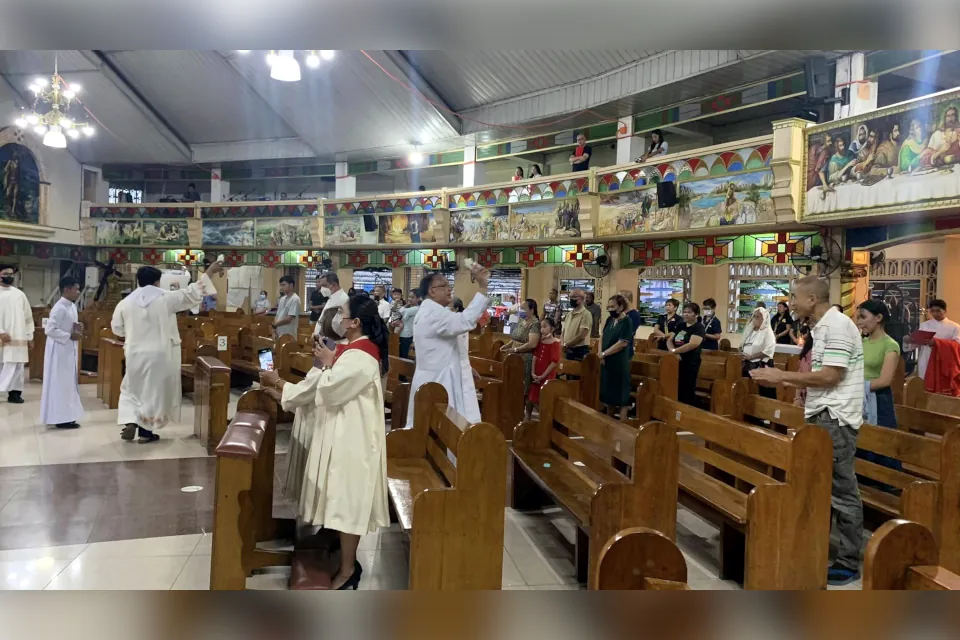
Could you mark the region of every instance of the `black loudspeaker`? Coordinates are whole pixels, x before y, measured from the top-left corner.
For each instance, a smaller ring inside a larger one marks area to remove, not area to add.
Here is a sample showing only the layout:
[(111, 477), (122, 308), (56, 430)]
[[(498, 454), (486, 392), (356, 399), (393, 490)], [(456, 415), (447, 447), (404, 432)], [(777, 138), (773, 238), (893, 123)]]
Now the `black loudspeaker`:
[(833, 97), (833, 88), (830, 81), (828, 66), (826, 58), (819, 56), (813, 56), (806, 60), (804, 68), (804, 75), (807, 97), (812, 100), (821, 100)]
[(677, 200), (676, 183), (673, 181), (662, 181), (657, 184), (658, 207), (662, 209), (672, 207), (677, 204)]
[(364, 227), (365, 231), (370, 232), (376, 231), (378, 227), (375, 214), (363, 214), (364, 223)]

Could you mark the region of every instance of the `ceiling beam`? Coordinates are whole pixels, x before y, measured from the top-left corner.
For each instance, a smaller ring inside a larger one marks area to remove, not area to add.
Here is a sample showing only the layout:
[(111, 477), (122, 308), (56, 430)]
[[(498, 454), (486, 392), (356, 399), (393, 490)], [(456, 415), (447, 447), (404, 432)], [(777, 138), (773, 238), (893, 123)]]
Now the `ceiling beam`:
[(192, 161), (192, 153), (189, 145), (186, 141), (146, 100), (128, 81), (103, 52), (96, 50), (82, 50), (81, 54), (99, 69), (100, 73), (116, 87), (124, 96), (144, 117), (175, 149), (182, 156), (184, 161)]
[(458, 135), (463, 135), (463, 122), (447, 100), (437, 92), (429, 81), (421, 73), (403, 50), (387, 50), (378, 52), (367, 52), (376, 57), (378, 53), (383, 54), (402, 76), (425, 97), (433, 110), (448, 122)]
[(192, 145), (193, 155), (193, 161), (197, 163), (210, 163), (297, 158), (313, 158), (317, 155), (311, 147), (299, 137), (291, 137), (221, 143), (205, 143)]

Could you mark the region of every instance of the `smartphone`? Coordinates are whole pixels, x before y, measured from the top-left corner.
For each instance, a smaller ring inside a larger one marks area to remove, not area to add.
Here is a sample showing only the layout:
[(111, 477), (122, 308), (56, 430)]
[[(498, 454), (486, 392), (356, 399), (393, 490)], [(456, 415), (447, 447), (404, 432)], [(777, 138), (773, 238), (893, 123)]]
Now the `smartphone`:
[(258, 351), (258, 354), (260, 369), (264, 371), (274, 371), (274, 363), (272, 350), (268, 349), (263, 349)]

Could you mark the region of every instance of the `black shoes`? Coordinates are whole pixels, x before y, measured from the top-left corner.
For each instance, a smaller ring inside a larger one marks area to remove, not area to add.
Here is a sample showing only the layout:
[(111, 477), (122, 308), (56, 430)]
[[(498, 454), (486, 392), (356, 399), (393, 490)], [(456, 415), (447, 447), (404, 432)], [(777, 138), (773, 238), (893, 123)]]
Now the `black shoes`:
[(76, 429), (80, 427), (80, 425), (74, 421), (69, 422), (57, 424), (56, 423), (55, 428), (60, 429)]
[(350, 577), (337, 590), (357, 590), (362, 573), (362, 567), (358, 561), (355, 561), (354, 570)]
[(139, 435), (138, 444), (144, 444), (158, 441), (160, 437), (152, 432), (141, 427), (133, 423), (129, 423), (121, 430), (121, 438), (126, 441), (132, 441), (136, 436), (139, 429)]
[(8, 403), (15, 404), (22, 404), (25, 402), (22, 396), (22, 391), (9, 391), (8, 394)]

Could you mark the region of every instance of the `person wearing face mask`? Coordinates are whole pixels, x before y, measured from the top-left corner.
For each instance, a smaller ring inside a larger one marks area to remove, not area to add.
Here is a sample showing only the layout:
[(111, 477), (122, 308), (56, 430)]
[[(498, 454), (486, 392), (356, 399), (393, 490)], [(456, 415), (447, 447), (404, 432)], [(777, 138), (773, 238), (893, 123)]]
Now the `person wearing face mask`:
[(569, 298), (571, 309), (563, 319), (562, 332), (562, 341), (566, 359), (580, 361), (589, 353), (589, 336), (593, 319), (591, 314), (584, 304), (586, 295), (583, 289), (577, 288), (571, 291)]
[(702, 302), (703, 325), (705, 333), (701, 348), (708, 350), (719, 350), (719, 343), (722, 333), (722, 328), (720, 320), (715, 316), (716, 302), (713, 298), (708, 298)]
[(381, 284), (377, 284), (374, 288), (373, 293), (373, 299), (377, 302), (378, 312), (384, 322), (389, 322), (391, 311), (391, 307), (390, 303), (387, 299), (385, 286)]
[(264, 290), (260, 292), (254, 306), (254, 315), (266, 315), (271, 307), (267, 292)]
[(631, 382), (630, 363), (631, 349), (634, 334), (632, 322), (626, 315), (628, 304), (624, 297), (618, 294), (610, 298), (607, 305), (609, 316), (604, 325), (601, 341), (601, 350), (599, 354), (601, 361), (600, 402), (605, 406), (606, 413), (614, 417), (619, 417), (620, 408), (630, 406)]
[(517, 323), (510, 334), (511, 343), (502, 348), (507, 353), (520, 354), (524, 361), (524, 398), (528, 393), (532, 375), (533, 353), (536, 349), (541, 339), (540, 330), (540, 320), (538, 314), (538, 309), (536, 301), (532, 299), (525, 299), (519, 308)]
[(340, 287), (339, 277), (333, 272), (326, 272), (317, 277), (316, 285), (326, 300), (319, 319), (314, 328), (314, 336), (321, 336), (334, 342), (342, 342), (344, 338), (339, 311), (350, 297)]
[(702, 342), (705, 332), (702, 324), (696, 320), (700, 312), (700, 306), (692, 301), (683, 305), (682, 322), (676, 326), (675, 332), (666, 339), (667, 350), (680, 356), (678, 379), (678, 401), (692, 405), (696, 405), (696, 388), (701, 359)]
[(24, 402), (22, 395), (24, 380), (24, 366), (28, 361), (35, 329), (31, 307), (25, 294), (14, 286), (15, 267), (11, 265), (0, 265), (0, 392), (7, 392), (8, 403), (20, 404)]

